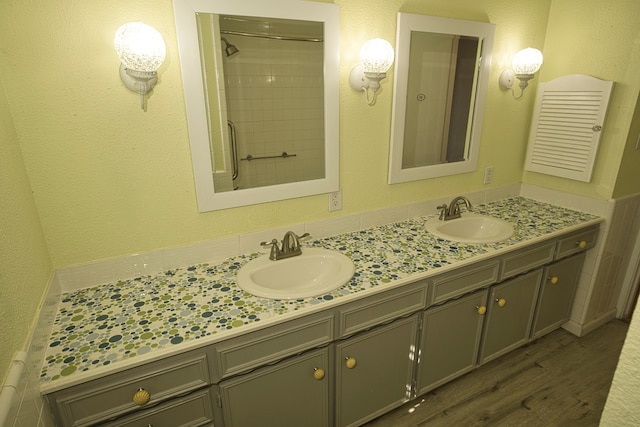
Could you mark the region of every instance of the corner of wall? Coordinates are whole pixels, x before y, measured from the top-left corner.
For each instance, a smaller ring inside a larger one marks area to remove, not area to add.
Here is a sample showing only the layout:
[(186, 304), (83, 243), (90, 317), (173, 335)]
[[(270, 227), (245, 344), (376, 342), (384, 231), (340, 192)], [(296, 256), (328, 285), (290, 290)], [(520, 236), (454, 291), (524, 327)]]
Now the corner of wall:
[[(49, 282), (40, 306), (38, 320), (34, 325), (26, 344), (28, 350), (16, 352), (11, 369), (0, 398), (0, 425), (15, 426), (27, 426), (50, 427), (54, 426), (50, 412), (44, 398), (40, 392), (40, 371), (54, 318), (57, 312), (61, 291), (60, 280), (54, 272)], [(2, 410), (5, 405), (9, 405), (4, 420)]]

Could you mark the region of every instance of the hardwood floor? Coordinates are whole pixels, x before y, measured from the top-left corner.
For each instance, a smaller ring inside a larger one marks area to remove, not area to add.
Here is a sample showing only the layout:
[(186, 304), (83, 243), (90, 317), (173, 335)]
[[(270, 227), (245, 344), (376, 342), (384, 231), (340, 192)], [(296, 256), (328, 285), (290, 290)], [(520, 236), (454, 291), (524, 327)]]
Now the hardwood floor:
[(615, 320), (580, 338), (560, 329), (479, 368), (367, 424), (368, 427), (504, 426), (597, 426), (604, 406), (628, 327), (627, 323)]

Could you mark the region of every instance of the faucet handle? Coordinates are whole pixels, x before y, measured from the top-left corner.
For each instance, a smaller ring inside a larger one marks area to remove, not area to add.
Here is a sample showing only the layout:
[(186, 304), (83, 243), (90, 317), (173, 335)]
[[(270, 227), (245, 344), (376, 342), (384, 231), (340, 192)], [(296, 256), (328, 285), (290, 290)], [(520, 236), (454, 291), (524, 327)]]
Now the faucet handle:
[(269, 242), (264, 241), (260, 243), (260, 245), (265, 247), (269, 246), (274, 247), (274, 246), (276, 247), (278, 246), (278, 242), (277, 239), (273, 239)]
[(271, 246), (270, 254), (269, 258), (272, 260), (276, 260), (280, 250), (277, 239), (273, 239), (269, 242), (264, 241), (260, 243), (261, 246), (266, 247)]
[(445, 204), (441, 205), (436, 207), (436, 208), (439, 212), (439, 219), (442, 220), (444, 219), (447, 214), (448, 216), (448, 206)]

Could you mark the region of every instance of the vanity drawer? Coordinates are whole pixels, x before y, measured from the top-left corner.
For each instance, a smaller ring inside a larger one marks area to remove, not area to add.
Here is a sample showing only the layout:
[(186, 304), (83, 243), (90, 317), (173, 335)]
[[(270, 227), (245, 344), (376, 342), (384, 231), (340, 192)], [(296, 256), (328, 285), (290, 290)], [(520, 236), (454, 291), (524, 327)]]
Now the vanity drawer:
[(571, 234), (558, 240), (556, 259), (563, 258), (590, 248), (594, 246), (596, 242), (599, 230), (599, 225), (591, 228)]
[(216, 368), (215, 381), (251, 370), (264, 365), (274, 363), (286, 357), (330, 343), (333, 338), (334, 325), (332, 312), (315, 316), (311, 316), (277, 325), (236, 338), (224, 342), (215, 346), (216, 360), (215, 366)]
[(214, 419), (213, 410), (213, 397), (209, 388), (204, 390), (195, 392), (187, 396), (175, 399), (159, 406), (103, 425), (103, 427), (140, 427), (144, 426), (163, 427), (190, 426), (213, 426)]
[[(207, 353), (203, 350), (197, 350), (134, 368), (54, 393), (47, 398), (54, 403), (61, 426), (90, 426), (138, 410), (158, 404), (167, 400), (196, 390), (211, 384)], [(133, 397), (140, 388), (149, 392), (149, 401), (141, 405), (134, 403)]]
[(513, 252), (507, 255), (502, 258), (502, 267), (500, 277), (501, 280), (529, 271), (553, 261), (556, 247), (556, 241), (553, 240), (544, 242), (519, 250)]
[(370, 297), (364, 299), (339, 308), (337, 318), (337, 334), (339, 338), (386, 323), (398, 318), (403, 317), (425, 308), (427, 297), (427, 281), (421, 281), (414, 284), (406, 286), (399, 290), (394, 290)]
[(500, 261), (496, 259), (486, 261), (466, 267), (459, 268), (454, 271), (437, 276), (429, 280), (429, 298), (428, 305), (437, 304), (456, 297), (490, 285), (497, 282), (499, 273)]

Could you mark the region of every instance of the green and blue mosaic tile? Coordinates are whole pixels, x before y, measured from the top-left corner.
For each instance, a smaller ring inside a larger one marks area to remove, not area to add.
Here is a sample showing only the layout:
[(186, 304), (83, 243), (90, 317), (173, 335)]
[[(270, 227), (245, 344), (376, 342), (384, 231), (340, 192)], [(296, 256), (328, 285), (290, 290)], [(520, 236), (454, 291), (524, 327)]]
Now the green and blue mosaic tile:
[(514, 224), (515, 234), (506, 241), (489, 244), (461, 244), (436, 238), (425, 231), (424, 224), (428, 217), (422, 217), (310, 242), (310, 246), (323, 247), (340, 251), (351, 258), (357, 268), (353, 278), (341, 288), (320, 296), (296, 300), (274, 300), (252, 296), (235, 285), (236, 272), (246, 263), (262, 253), (237, 256), (220, 262), (190, 266), (167, 271), (157, 275), (138, 277), (80, 290), (62, 295), (41, 372), (41, 382), (50, 382), (77, 373), (91, 370), (193, 340), (204, 340), (215, 335), (220, 339), (227, 333), (277, 316), (331, 303), (345, 296), (375, 288), (412, 275), (433, 270), (585, 222), (596, 220), (595, 216), (527, 199), (516, 197), (475, 207), (473, 212), (496, 216)]

